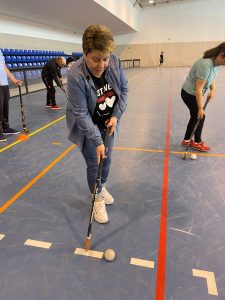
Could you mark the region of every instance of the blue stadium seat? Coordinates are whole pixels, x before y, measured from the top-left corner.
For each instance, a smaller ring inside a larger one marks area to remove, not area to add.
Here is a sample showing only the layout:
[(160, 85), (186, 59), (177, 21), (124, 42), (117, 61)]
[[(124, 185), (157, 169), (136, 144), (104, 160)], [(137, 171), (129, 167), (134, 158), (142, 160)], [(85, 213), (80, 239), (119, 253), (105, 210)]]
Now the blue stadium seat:
[(28, 67), (32, 67), (33, 66), (31, 62), (28, 62)]
[(13, 68), (17, 68), (18, 67), (17, 63), (13, 63), (12, 66)]
[(16, 56), (16, 58), (17, 62), (21, 62), (22, 60), (21, 56)]
[(27, 63), (23, 63), (23, 67), (27, 68), (28, 66), (28, 64)]
[(15, 55), (15, 49), (10, 49), (9, 52), (10, 50), (10, 55)]
[(42, 72), (39, 68), (38, 70), (36, 70), (38, 78), (39, 77), (41, 77), (41, 72)]
[(11, 56), (11, 61), (16, 63), (17, 61), (17, 60), (16, 56)]
[(26, 62), (26, 56), (22, 56), (21, 58), (23, 63)]
[(18, 63), (18, 67), (21, 68), (23, 68), (23, 64), (22, 63)]
[(32, 66), (36, 67), (37, 65), (35, 61), (34, 63), (33, 61)]
[(39, 62), (37, 62), (37, 66), (41, 66), (41, 63)]
[(7, 56), (5, 55), (10, 55), (10, 53), (9, 49), (5, 48), (5, 50), (4, 48), (2, 52), (3, 54), (4, 55)]
[(12, 68), (12, 64), (8, 63), (6, 64), (7, 68)]
[(6, 56), (5, 58), (5, 62), (8, 63), (8, 62), (12, 62), (11, 56)]
[(18, 71), (19, 72), (15, 72), (14, 75), (15, 75), (16, 79), (21, 80), (23, 77), (22, 73)]

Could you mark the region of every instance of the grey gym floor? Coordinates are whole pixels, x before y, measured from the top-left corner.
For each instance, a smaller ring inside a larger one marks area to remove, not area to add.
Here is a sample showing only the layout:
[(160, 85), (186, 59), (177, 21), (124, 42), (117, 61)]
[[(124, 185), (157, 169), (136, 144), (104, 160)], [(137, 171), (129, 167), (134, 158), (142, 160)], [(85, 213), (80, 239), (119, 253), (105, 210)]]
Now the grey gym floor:
[[(116, 139), (108, 188), (116, 200), (115, 205), (108, 207), (110, 222), (104, 225), (93, 223), (91, 249), (100, 252), (112, 247), (116, 253), (116, 260), (110, 263), (98, 258), (74, 254), (75, 248), (84, 248), (91, 202), (86, 181), (85, 163), (78, 149), (67, 140), (67, 131), (65, 119), (66, 97), (61, 91), (57, 89), (57, 104), (63, 106), (63, 110), (55, 111), (45, 108), (45, 90), (23, 96), (27, 125), (31, 132), (28, 140), (18, 142), (15, 136), (8, 137), (8, 142), (0, 144), (1, 167), (0, 230), (0, 300), (7, 300), (154, 300), (198, 300), (225, 299), (225, 224), (225, 138), (224, 134), (225, 118), (225, 70), (221, 69), (217, 81), (217, 95), (207, 108), (203, 138), (213, 149), (207, 154), (198, 155), (197, 160), (182, 159), (183, 150), (179, 145), (183, 137), (189, 115), (180, 97), (180, 88), (190, 68), (138, 68), (126, 70), (126, 74), (129, 81), (129, 104), (122, 121), (122, 132)], [(10, 100), (10, 113), (11, 127), (22, 130), (19, 102), (19, 98), (15, 97)], [(28, 240), (35, 240), (38, 244), (27, 245)]]

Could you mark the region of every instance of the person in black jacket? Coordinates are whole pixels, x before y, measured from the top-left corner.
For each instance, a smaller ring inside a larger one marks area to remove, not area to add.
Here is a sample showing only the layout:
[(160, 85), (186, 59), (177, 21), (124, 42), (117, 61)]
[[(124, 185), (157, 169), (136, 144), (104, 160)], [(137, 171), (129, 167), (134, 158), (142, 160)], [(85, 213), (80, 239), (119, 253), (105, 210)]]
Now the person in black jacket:
[(42, 70), (42, 78), (45, 85), (47, 89), (47, 96), (46, 107), (48, 107), (55, 110), (57, 109), (61, 109), (62, 108), (57, 105), (56, 106), (55, 93), (55, 88), (53, 84), (53, 79), (55, 82), (61, 89), (64, 93), (64, 89), (62, 83), (61, 66), (62, 68), (65, 64), (66, 66), (66, 61), (64, 57), (58, 57), (56, 58), (50, 59), (45, 65)]
[(159, 66), (159, 67), (163, 66), (164, 60), (164, 53), (162, 52), (161, 51), (160, 56), (159, 63), (160, 61)]

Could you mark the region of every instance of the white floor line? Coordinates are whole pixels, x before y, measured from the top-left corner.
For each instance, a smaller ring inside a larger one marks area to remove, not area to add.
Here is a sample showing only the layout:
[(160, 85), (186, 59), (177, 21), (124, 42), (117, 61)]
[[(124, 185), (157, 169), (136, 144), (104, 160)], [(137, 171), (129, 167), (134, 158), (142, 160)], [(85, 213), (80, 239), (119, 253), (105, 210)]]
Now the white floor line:
[(4, 234), (0, 234), (0, 240), (1, 240), (6, 236)]
[(134, 265), (139, 266), (150, 268), (154, 268), (154, 261), (146, 260), (135, 258), (131, 258), (130, 264)]
[(81, 248), (76, 248), (74, 254), (86, 256), (96, 258), (101, 259), (103, 258), (103, 254), (105, 253), (101, 252), (92, 250), (85, 251), (85, 249)]
[(216, 283), (215, 276), (214, 272), (205, 271), (196, 269), (192, 269), (193, 275), (193, 276), (200, 277), (206, 279), (207, 286), (208, 290), (208, 294), (216, 296), (218, 296), (217, 286)]
[(50, 248), (52, 244), (52, 243), (45, 242), (36, 240), (27, 239), (24, 244), (25, 245), (36, 247), (47, 249), (51, 249)]

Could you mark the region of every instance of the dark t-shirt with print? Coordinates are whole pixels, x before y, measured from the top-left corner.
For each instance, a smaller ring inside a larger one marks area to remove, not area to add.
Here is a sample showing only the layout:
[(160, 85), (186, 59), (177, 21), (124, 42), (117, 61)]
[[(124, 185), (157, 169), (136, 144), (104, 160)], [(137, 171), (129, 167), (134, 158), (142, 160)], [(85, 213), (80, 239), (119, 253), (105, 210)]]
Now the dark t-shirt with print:
[(92, 75), (91, 76), (92, 78), (97, 91), (97, 101), (94, 113), (92, 118), (94, 123), (100, 128), (98, 129), (104, 129), (105, 127), (105, 121), (107, 121), (111, 116), (115, 105), (117, 100), (117, 96), (115, 92), (110, 85), (106, 80), (103, 73), (103, 75), (99, 78)]

